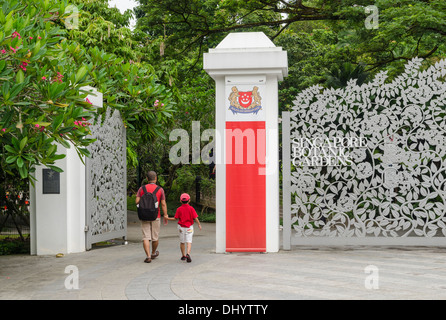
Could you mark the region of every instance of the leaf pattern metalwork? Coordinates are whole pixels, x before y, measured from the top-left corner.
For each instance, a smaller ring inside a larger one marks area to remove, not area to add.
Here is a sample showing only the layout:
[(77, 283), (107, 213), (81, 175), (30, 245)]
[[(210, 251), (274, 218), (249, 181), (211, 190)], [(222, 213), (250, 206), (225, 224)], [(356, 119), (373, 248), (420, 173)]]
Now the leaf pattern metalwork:
[(388, 84), (386, 72), (379, 73), (371, 82), (358, 86), (355, 80), (349, 81), (346, 88), (336, 89), (324, 89), (319, 86), (310, 87), (297, 96), (291, 114), (291, 140), (303, 138), (366, 137), (367, 148), (352, 148), (348, 150), (352, 163), (346, 166), (292, 167), (291, 178), (292, 203), (291, 207), (292, 221), (296, 236), (300, 237), (317, 236), (340, 237), (442, 237), (446, 236), (446, 75), (446, 60), (442, 60), (425, 70), (421, 70), (422, 59), (416, 58), (408, 62), (403, 73)]

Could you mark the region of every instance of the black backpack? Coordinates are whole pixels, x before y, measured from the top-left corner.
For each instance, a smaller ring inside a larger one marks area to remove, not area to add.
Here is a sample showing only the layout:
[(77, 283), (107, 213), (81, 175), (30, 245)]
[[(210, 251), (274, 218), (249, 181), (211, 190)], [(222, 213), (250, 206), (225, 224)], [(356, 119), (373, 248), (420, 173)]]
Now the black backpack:
[(146, 190), (145, 184), (142, 188), (143, 190), (143, 194), (140, 199), (139, 204), (138, 211), (138, 218), (143, 221), (153, 221), (157, 219), (158, 215), (158, 200), (156, 194), (160, 188), (159, 186), (151, 193)]

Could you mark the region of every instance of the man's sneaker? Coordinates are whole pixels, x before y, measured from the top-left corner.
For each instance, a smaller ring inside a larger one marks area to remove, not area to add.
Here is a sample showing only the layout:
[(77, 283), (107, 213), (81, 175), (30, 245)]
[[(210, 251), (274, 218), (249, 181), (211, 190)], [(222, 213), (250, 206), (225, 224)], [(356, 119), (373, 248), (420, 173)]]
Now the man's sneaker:
[(190, 256), (188, 253), (186, 256), (186, 259), (188, 263), (192, 261)]
[(186, 256), (182, 256), (181, 259), (182, 261), (186, 260)]

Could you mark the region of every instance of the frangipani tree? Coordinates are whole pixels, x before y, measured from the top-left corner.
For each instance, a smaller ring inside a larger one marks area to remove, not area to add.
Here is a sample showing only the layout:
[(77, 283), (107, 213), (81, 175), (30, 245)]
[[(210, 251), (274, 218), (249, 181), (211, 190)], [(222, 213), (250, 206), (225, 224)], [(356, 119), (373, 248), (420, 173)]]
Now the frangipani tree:
[(92, 118), (92, 107), (85, 99), (86, 95), (80, 88), (90, 84), (87, 65), (80, 65), (75, 62), (83, 59), (81, 51), (66, 45), (63, 36), (64, 30), (53, 22), (53, 12), (64, 12), (64, 4), (54, 1), (47, 1), (43, 4), (39, 1), (0, 1), (2, 8), (0, 16), (0, 119), (1, 167), (3, 175), (19, 173), (21, 178), (27, 178), (30, 172), (36, 164), (42, 164), (59, 171), (54, 162), (64, 156), (57, 154), (57, 143), (69, 148), (71, 143), (80, 154), (89, 155), (84, 146), (89, 145), (88, 132), (88, 120)]
[[(45, 1), (28, 0), (24, 1), (10, 0), (0, 0), (0, 84), (0, 116), (1, 166), (3, 174), (15, 175), (17, 171), (22, 178), (27, 178), (34, 165), (42, 164), (59, 171), (54, 162), (64, 156), (57, 154), (57, 143), (67, 147), (74, 146), (80, 155), (89, 155), (86, 146), (90, 143), (88, 126), (94, 119), (94, 115), (105, 112), (106, 108), (119, 109), (129, 130), (128, 134), (132, 143), (128, 149), (130, 155), (135, 144), (161, 133), (162, 126), (171, 118), (173, 102), (172, 93), (164, 86), (158, 83), (154, 68), (147, 63), (127, 61), (122, 57), (104, 50), (100, 45), (84, 47), (76, 35), (83, 31), (67, 29), (66, 24), (72, 15), (72, 7), (76, 8), (80, 16), (85, 15), (80, 4), (73, 5), (66, 1), (49, 0)], [(88, 85), (95, 87), (104, 95), (104, 110), (94, 110), (86, 99), (87, 93), (81, 89)]]
[[(83, 19), (73, 20), (73, 8), (77, 18), (88, 15), (83, 8), (82, 1), (52, 0), (0, 0), (0, 207), (0, 211), (11, 210), (17, 214), (29, 204), (20, 205), (16, 199), (27, 201), (23, 192), (28, 188), (28, 180), (38, 163), (58, 171), (62, 170), (55, 165), (56, 160), (63, 158), (58, 147), (75, 148), (80, 156), (90, 156), (86, 147), (91, 143), (89, 125), (109, 108), (119, 109), (127, 128), (127, 152), (130, 165), (135, 164), (137, 156), (134, 150), (138, 144), (145, 143), (153, 136), (161, 134), (161, 129), (172, 117), (172, 93), (158, 82), (154, 68), (146, 63), (128, 60), (117, 52), (112, 53), (98, 41), (95, 45), (82, 41), (83, 28), (73, 29), (75, 22), (81, 23)], [(103, 95), (104, 107), (98, 110), (89, 103), (86, 92), (81, 89), (87, 86), (96, 87)], [(112, 32), (111, 36), (118, 36)]]

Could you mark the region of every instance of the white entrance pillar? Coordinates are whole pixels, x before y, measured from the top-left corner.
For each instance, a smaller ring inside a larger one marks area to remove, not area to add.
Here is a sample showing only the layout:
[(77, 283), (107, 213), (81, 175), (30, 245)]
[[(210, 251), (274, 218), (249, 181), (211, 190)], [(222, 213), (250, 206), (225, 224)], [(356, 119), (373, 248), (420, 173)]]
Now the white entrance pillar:
[[(37, 166), (34, 175), (36, 179), (34, 187), (30, 185), (30, 229), (31, 255), (51, 255), (59, 253), (71, 253), (82, 252), (86, 250), (85, 238), (86, 212), (85, 194), (86, 190), (85, 167), (73, 146), (69, 149), (57, 144), (58, 154), (66, 154), (65, 158), (56, 161), (55, 165), (62, 169), (61, 173), (50, 170), (44, 166)], [(93, 92), (87, 98), (95, 107), (102, 107), (102, 94), (91, 87), (86, 87), (85, 90)]]
[(204, 54), (204, 69), (216, 82), (216, 145), (214, 154), (216, 163), (216, 253), (243, 251), (262, 252), (277, 252), (279, 248), (279, 161), (278, 106), (278, 84), (288, 72), (287, 53), (277, 46), (262, 32), (230, 33), (217, 47)]
[(66, 155), (64, 159), (56, 161), (55, 165), (64, 170), (60, 174), (47, 168), (44, 166), (37, 166), (34, 176), (36, 177), (35, 186), (30, 188), (31, 218), (30, 236), (31, 238), (31, 254), (36, 255), (47, 255), (51, 254), (80, 252), (85, 251), (85, 238), (84, 234), (85, 220), (85, 168), (78, 156), (73, 146), (69, 149), (62, 146), (58, 145), (58, 153)]

